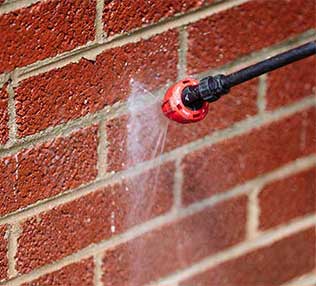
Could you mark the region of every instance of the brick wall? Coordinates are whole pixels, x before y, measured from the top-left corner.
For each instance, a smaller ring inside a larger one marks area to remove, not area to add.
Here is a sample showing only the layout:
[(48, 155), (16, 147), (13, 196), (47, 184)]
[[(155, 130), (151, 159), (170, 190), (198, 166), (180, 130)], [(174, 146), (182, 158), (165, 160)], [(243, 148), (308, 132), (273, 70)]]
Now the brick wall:
[(316, 4), (314, 0), (168, 0), (164, 1), (126, 0), (1, 0), (0, 9), (0, 285), (55, 285), (135, 286), (146, 285), (185, 286), (316, 285), (316, 58), (312, 57), (270, 73), (233, 89), (231, 93), (212, 105), (208, 117), (202, 122), (187, 127), (170, 122), (164, 148), (157, 158), (147, 158), (131, 167), (125, 164), (128, 142), (126, 101), (131, 93), (130, 79), (136, 79), (157, 96), (171, 83), (187, 75), (199, 78), (207, 74), (232, 71), (316, 38)]

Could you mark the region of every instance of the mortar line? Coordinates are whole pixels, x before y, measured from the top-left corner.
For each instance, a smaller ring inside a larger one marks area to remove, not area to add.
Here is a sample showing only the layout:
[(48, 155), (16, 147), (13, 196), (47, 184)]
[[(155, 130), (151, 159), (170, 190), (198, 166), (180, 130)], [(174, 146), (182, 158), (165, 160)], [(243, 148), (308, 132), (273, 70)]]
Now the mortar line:
[(297, 277), (290, 281), (282, 285), (285, 286), (311, 286), (312, 284), (316, 284), (316, 274), (313, 270), (313, 272), (300, 276), (302, 277)]
[(9, 278), (15, 277), (18, 273), (16, 269), (16, 261), (15, 256), (17, 252), (18, 243), (18, 239), (21, 232), (20, 226), (19, 223), (14, 223), (9, 226), (8, 246), (7, 256), (8, 258), (8, 274)]
[(316, 215), (311, 215), (304, 218), (299, 221), (286, 225), (286, 226), (277, 228), (264, 233), (256, 239), (249, 241), (247, 240), (236, 245), (212, 256), (206, 258), (188, 267), (168, 276), (157, 281), (147, 286), (152, 286), (162, 284), (167, 284), (175, 282), (179, 282), (192, 277), (196, 275), (204, 272), (220, 264), (225, 262), (242, 256), (248, 253), (257, 249), (265, 247), (277, 241), (314, 226), (316, 222)]
[(158, 22), (145, 27), (141, 27), (133, 31), (116, 35), (105, 39), (103, 42), (98, 44), (92, 43), (77, 48), (72, 51), (63, 53), (55, 57), (36, 62), (25, 67), (17, 68), (16, 70), (19, 76), (19, 80), (23, 80), (24, 78), (43, 73), (52, 69), (59, 68), (70, 63), (78, 62), (81, 58), (88, 57), (94, 57), (106, 50), (123, 46), (129, 43), (133, 43), (138, 42), (144, 39), (148, 39), (155, 35), (160, 34), (169, 30), (181, 27), (218, 13), (242, 4), (247, 2), (250, 0), (224, 0), (226, 1), (215, 2), (184, 14), (179, 14), (169, 18), (164, 19)]
[(15, 0), (17, 1), (12, 1), (6, 2), (1, 5), (0, 6), (0, 15), (8, 13), (19, 9), (28, 7), (38, 2), (44, 2), (44, 0)]
[(260, 190), (259, 186), (252, 191), (248, 194), (247, 220), (246, 235), (248, 239), (248, 240), (256, 238), (258, 235), (259, 221), (260, 213), (260, 209), (258, 199), (258, 195), (260, 191)]
[(175, 163), (174, 185), (173, 189), (174, 199), (173, 211), (176, 212), (182, 207), (182, 197), (181, 199), (183, 180), (183, 172), (181, 164), (182, 159), (178, 159)]
[(259, 114), (263, 114), (265, 112), (266, 108), (266, 104), (267, 84), (267, 74), (266, 74), (259, 76), (258, 92), (257, 105)]
[(179, 33), (179, 39), (178, 58), (178, 63), (177, 67), (178, 71), (178, 75), (177, 79), (178, 81), (186, 77), (187, 75), (186, 70), (187, 72), (187, 62), (186, 58), (188, 47), (188, 35), (186, 29), (186, 27), (181, 27), (178, 29)]
[(103, 18), (104, 0), (96, 0), (96, 14), (95, 23), (96, 39), (97, 43), (102, 43), (103, 39), (104, 39), (103, 22)]
[(8, 96), (8, 108), (9, 120), (8, 124), (9, 128), (9, 139), (7, 143), (6, 142), (6, 146), (11, 146), (15, 143), (17, 136), (17, 132), (16, 115), (16, 111), (15, 102), (14, 98), (15, 96), (11, 81), (10, 80), (7, 88)]
[[(244, 241), (230, 248), (210, 256), (187, 268), (169, 276), (168, 280), (164, 279), (164, 281), (170, 281), (167, 283), (177, 282), (180, 280), (201, 272), (215, 265), (223, 262), (229, 259), (232, 259), (245, 254), (258, 248), (266, 246), (274, 242), (315, 225), (316, 221), (316, 215), (310, 215), (298, 221), (289, 224), (266, 232), (256, 239), (251, 241)], [(127, 231), (123, 237), (123, 235), (114, 237), (109, 240), (104, 240), (97, 244), (91, 245), (79, 251), (61, 259), (55, 262), (36, 269), (22, 276), (19, 276), (2, 283), (0, 285), (12, 286), (16, 286), (19, 284), (28, 282), (48, 273), (61, 269), (61, 268), (70, 264), (95, 255), (100, 252), (103, 252), (120, 244), (124, 243), (140, 236), (149, 231), (151, 231), (164, 224), (164, 220), (159, 217), (147, 223), (146, 222), (147, 228), (143, 225), (135, 227)], [(176, 218), (170, 214), (164, 217), (172, 220)], [(153, 223), (154, 220), (157, 224)]]
[(10, 78), (10, 74), (8, 73), (4, 73), (0, 74), (0, 88), (6, 83), (8, 82)]
[(103, 274), (102, 267), (102, 253), (96, 253), (94, 256), (94, 286), (101, 286), (103, 285), (102, 280), (102, 272)]

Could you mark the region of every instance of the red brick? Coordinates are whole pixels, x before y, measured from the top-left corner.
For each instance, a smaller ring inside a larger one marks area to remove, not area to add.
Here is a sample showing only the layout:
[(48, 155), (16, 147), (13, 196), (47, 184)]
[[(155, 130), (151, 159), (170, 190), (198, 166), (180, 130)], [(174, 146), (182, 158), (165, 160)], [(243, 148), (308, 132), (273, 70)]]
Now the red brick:
[(89, 258), (76, 263), (71, 264), (64, 267), (59, 270), (53, 272), (42, 276), (39, 278), (27, 283), (22, 284), (21, 286), (79, 286), (77, 285), (84, 286), (94, 286), (94, 266), (93, 259)]
[(63, 192), (77, 187), (94, 179), (97, 174), (97, 127), (93, 126), (73, 133), (69, 137), (58, 138), (30, 149), (23, 150), (15, 155), (0, 159), (0, 202), (1, 206), (0, 211), (1, 215), (8, 213), (27, 206), (41, 200), (49, 198)]
[(195, 9), (201, 6), (206, 2), (210, 3), (212, 0), (204, 1), (206, 0), (180, 0), (152, 1), (140, 0), (136, 1), (128, 0), (118, 1), (104, 0), (105, 4), (103, 13), (104, 29), (108, 35), (112, 35), (133, 30), (159, 21), (180, 13)]
[[(142, 174), (123, 183), (107, 187), (70, 202), (66, 203), (51, 210), (29, 219), (22, 223), (22, 232), (18, 240), (17, 263), (17, 268), (20, 273), (26, 273), (36, 268), (55, 261), (79, 250), (91, 244), (99, 242), (123, 231), (137, 223), (150, 219), (167, 211), (172, 207), (172, 190), (174, 167), (170, 164), (162, 166), (160, 174), (155, 170), (148, 173)], [(154, 183), (159, 182), (155, 190), (153, 187)]]
[(184, 180), (183, 187), (183, 200), (185, 204), (188, 204), (227, 190), (239, 184), (242, 184), (251, 179), (270, 171), (298, 158), (315, 152), (316, 129), (315, 128), (316, 112), (315, 108), (311, 108), (283, 119), (263, 126), (243, 135), (228, 139), (211, 146), (202, 149), (187, 155), (183, 161)]
[(50, 126), (54, 126), (99, 110), (106, 106), (127, 98), (130, 92), (130, 79), (132, 78), (140, 82), (150, 90), (160, 87), (168, 81), (176, 79), (177, 59), (177, 31), (170, 31), (145, 40), (108, 50), (97, 56), (95, 61), (83, 59), (76, 63), (38, 75), (22, 81), (16, 89), (16, 102), (18, 133), (20, 137), (33, 134)]
[(188, 70), (190, 74), (201, 72), (221, 65), (229, 62), (247, 54), (261, 49), (277, 43), (315, 27), (315, 4), (314, 0), (254, 0), (249, 2), (211, 16), (191, 25), (188, 29), (189, 36), (189, 43), (187, 59), (188, 65)]
[(316, 169), (311, 169), (284, 179), (269, 184), (259, 193), (260, 217), (260, 229), (264, 230), (279, 224), (285, 223), (292, 219), (312, 213), (316, 213)]
[(94, 25), (96, 0), (76, 0), (64, 1), (52, 0), (50, 1), (43, 1), (28, 7), (19, 9), (0, 16), (0, 73), (10, 71), (17, 67), (24, 66), (49, 57), (52, 57), (60, 53), (71, 50), (88, 42), (94, 39), (95, 32)]
[(292, 103), (296, 101), (305, 97), (310, 96), (316, 91), (316, 57), (311, 57), (287, 66), (268, 74), (268, 85), (266, 98), (267, 102), (267, 109), (272, 110), (284, 105)]
[(259, 285), (276, 286), (309, 272), (315, 267), (315, 230), (312, 228), (285, 238), (270, 245), (259, 249), (230, 261), (221, 264), (213, 268), (186, 280), (179, 284), (182, 286), (214, 286)]
[(244, 196), (224, 202), (195, 214), (174, 222), (107, 251), (106, 250), (103, 262), (103, 285), (119, 286), (134, 285), (140, 286), (172, 273), (216, 252), (233, 245), (244, 239), (245, 235), (246, 209), (247, 200)]
[(8, 273), (8, 265), (7, 252), (8, 244), (6, 235), (7, 227), (6, 225), (1, 225), (0, 228), (0, 280), (8, 278), (7, 271)]
[(127, 151), (128, 145), (128, 120), (129, 118), (127, 114), (122, 116), (111, 120), (106, 123), (107, 140), (109, 144), (107, 147), (107, 171), (117, 171), (122, 170), (128, 168), (127, 162), (128, 160), (128, 149)]
[(257, 88), (258, 80), (254, 80), (232, 89), (231, 93), (222, 98), (218, 101), (211, 104), (207, 117), (202, 121), (195, 124), (183, 125), (173, 122), (169, 123), (165, 146), (165, 150), (169, 151), (174, 148), (203, 137), (212, 133), (215, 131), (229, 127), (234, 123), (242, 120), (250, 116), (255, 115), (257, 111), (257, 107), (256, 103), (257, 99)]
[(0, 88), (0, 144), (5, 144), (7, 141), (9, 136), (8, 123), (9, 119), (8, 110), (8, 99), (7, 86), (6, 84), (1, 87)]

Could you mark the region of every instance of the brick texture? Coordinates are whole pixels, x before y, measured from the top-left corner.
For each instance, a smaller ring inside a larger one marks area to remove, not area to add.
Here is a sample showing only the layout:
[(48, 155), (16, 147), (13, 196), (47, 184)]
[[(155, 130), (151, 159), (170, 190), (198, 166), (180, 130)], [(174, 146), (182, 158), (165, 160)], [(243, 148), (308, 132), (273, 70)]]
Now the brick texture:
[(4, 144), (7, 142), (9, 135), (8, 123), (9, 119), (8, 110), (8, 100), (7, 85), (5, 84), (1, 87), (0, 88), (0, 144)]
[[(170, 209), (172, 204), (173, 166), (169, 164), (161, 167), (161, 171), (157, 176), (157, 170), (151, 171), (117, 185), (100, 190), (65, 204), (26, 220), (22, 225), (22, 232), (18, 240), (17, 263), (17, 268), (20, 273), (26, 273), (42, 265), (53, 262), (63, 257), (79, 250), (89, 245), (110, 237), (114, 234), (119, 233), (136, 223), (140, 223), (165, 212)], [(152, 187), (156, 181), (159, 182), (156, 189)], [(153, 192), (149, 197), (149, 191)]]
[(189, 45), (187, 57), (188, 65), (188, 72), (192, 74), (208, 70), (234, 60), (251, 52), (256, 51), (274, 44), (301, 33), (315, 27), (315, 17), (316, 9), (314, 0), (268, 0), (264, 1), (260, 0), (254, 0), (249, 2), (214, 15), (195, 23), (188, 27), (189, 39)]
[(222, 249), (230, 246), (244, 239), (245, 233), (246, 209), (247, 197), (240, 197), (220, 204), (202, 211), (194, 215), (185, 218), (179, 221), (165, 226), (105, 252), (103, 263), (103, 286), (122, 286), (140, 286), (164, 276), (176, 270), (187, 266), (205, 257)]
[(17, 67), (21, 67), (49, 57), (52, 57), (60, 53), (71, 50), (88, 42), (93, 40), (95, 33), (94, 29), (95, 11), (96, 2), (93, 0), (75, 0), (63, 1), (54, 0), (50, 1), (42, 1), (31, 6), (7, 13), (0, 16), (0, 73), (10, 71)]
[(16, 99), (18, 135), (22, 137), (33, 134), (50, 126), (54, 126), (99, 110), (106, 106), (127, 98), (130, 92), (129, 82), (131, 78), (140, 82), (150, 90), (160, 87), (169, 80), (175, 80), (177, 64), (177, 32), (169, 31), (149, 39), (108, 50), (98, 56), (95, 61), (83, 59), (77, 63), (73, 63), (66, 66), (25, 80), (15, 89)]
[(312, 271), (315, 266), (315, 229), (312, 228), (285, 238), (270, 245), (259, 249), (240, 257), (222, 264), (196, 276), (180, 283), (180, 286), (212, 286), (261, 285), (277, 286), (299, 276)]
[(290, 65), (286, 66), (281, 69), (271, 72), (268, 76), (268, 84), (266, 100), (267, 102), (267, 110), (273, 110), (287, 104), (289, 104), (299, 100), (305, 97), (310, 96), (316, 92), (316, 79), (315, 75), (316, 71), (316, 57), (310, 57), (308, 58)]
[(126, 168), (127, 166), (126, 164), (128, 160), (127, 145), (128, 147), (128, 125), (129, 115), (124, 115), (117, 118), (112, 119), (106, 123), (107, 139), (109, 143), (107, 150), (107, 171), (118, 171)]
[(6, 214), (34, 203), (40, 200), (49, 198), (60, 193), (79, 186), (92, 180), (97, 176), (97, 127), (93, 126), (73, 133), (66, 137), (62, 138), (58, 138), (30, 149), (23, 150), (17, 154), (0, 159), (0, 202), (1, 206), (0, 211), (1, 215)]
[(212, 0), (204, 1), (206, 0), (195, 0), (191, 1), (187, 0), (178, 0), (154, 1), (138, 0), (140, 1), (125, 0), (121, 1), (105, 0), (105, 4), (103, 14), (104, 28), (105, 32), (109, 35), (130, 31), (137, 28), (158, 22), (159, 20), (164, 19), (179, 13), (195, 9), (206, 3), (212, 2)]
[(316, 112), (315, 108), (311, 108), (302, 112), (253, 130), (249, 133), (225, 140), (212, 146), (203, 149), (189, 154), (184, 158), (183, 163), (184, 176), (183, 199), (184, 203), (187, 204), (197, 201), (223, 191), (254, 178), (262, 174), (270, 171), (302, 156), (308, 155), (315, 151), (315, 145), (316, 131), (314, 124), (316, 117)]
[(311, 169), (284, 179), (269, 184), (259, 193), (260, 219), (260, 229), (264, 230), (268, 228), (276, 226), (279, 224), (286, 223), (290, 220), (302, 216), (316, 212), (316, 169)]
[(8, 244), (6, 235), (7, 227), (6, 225), (1, 225), (0, 228), (0, 281), (8, 277), (7, 273), (8, 271), (8, 267), (7, 250)]
[[(264, 98), (265, 110), (257, 110), (262, 104), (258, 78), (235, 87), (222, 99), (211, 104), (208, 116), (202, 122), (184, 125), (169, 121), (161, 111), (161, 93), (179, 78), (183, 65), (186, 74), (200, 76), (211, 71), (241, 66), (258, 52), (275, 53), (277, 44), (284, 47), (296, 44), (315, 31), (316, 0), (249, 0), (245, 1), (211, 0), (0, 0), (0, 284), (17, 284), (24, 286), (88, 285), (123, 286), (160, 285), (159, 281), (186, 276), (177, 285), (188, 286), (278, 286), (316, 269), (316, 226), (295, 231), (309, 217), (316, 213), (316, 169), (314, 165), (302, 170), (296, 159), (312, 159), (316, 152), (316, 106), (310, 100), (316, 96), (316, 57), (311, 57), (267, 74)], [(277, 172), (281, 176), (262, 185), (258, 193), (258, 218), (251, 217), (250, 201), (243, 185)], [(249, 223), (258, 219), (258, 235), (251, 240), (261, 246), (254, 248), (247, 244)], [(12, 222), (20, 227), (13, 237), (9, 236)], [(209, 259), (219, 261), (203, 269), (198, 267)], [(228, 191), (238, 186), (242, 193), (229, 196)], [(194, 277), (188, 277), (191, 267), (197, 271)], [(290, 175), (283, 172), (286, 165), (293, 171)], [(234, 246), (248, 245), (237, 253)], [(292, 234), (284, 232), (290, 222)], [(266, 238), (274, 241), (268, 246)]]
[(76, 263), (71, 264), (64, 267), (59, 270), (53, 272), (45, 275), (28, 283), (24, 283), (20, 286), (79, 286), (77, 285), (84, 286), (94, 286), (94, 266), (93, 259), (89, 258)]

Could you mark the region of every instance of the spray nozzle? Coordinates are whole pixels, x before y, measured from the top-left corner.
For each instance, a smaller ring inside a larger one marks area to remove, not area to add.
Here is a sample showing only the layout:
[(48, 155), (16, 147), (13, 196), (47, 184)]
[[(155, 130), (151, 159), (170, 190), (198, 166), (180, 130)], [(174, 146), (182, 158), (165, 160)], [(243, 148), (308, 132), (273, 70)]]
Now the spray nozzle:
[(164, 113), (169, 119), (182, 123), (188, 123), (197, 122), (205, 118), (208, 112), (208, 103), (219, 99), (221, 95), (227, 93), (229, 89), (225, 88), (223, 80), (224, 75), (218, 75), (213, 77), (211, 76), (204, 78), (200, 82), (194, 79), (189, 78), (179, 81), (168, 89), (163, 100), (162, 109)]
[(185, 103), (185, 98), (187, 98), (194, 94), (195, 88), (199, 83), (196, 79), (187, 78), (178, 82), (169, 88), (166, 93), (163, 100), (162, 106), (162, 110), (165, 115), (170, 119), (177, 122), (182, 123), (190, 123), (199, 121), (205, 118), (208, 112), (208, 102), (200, 100), (195, 100), (193, 104), (187, 105)]

